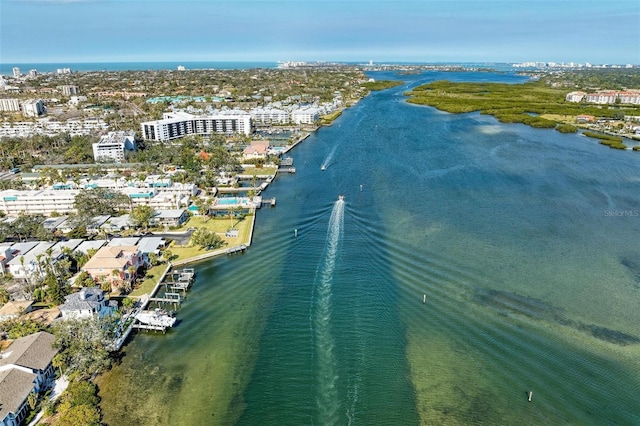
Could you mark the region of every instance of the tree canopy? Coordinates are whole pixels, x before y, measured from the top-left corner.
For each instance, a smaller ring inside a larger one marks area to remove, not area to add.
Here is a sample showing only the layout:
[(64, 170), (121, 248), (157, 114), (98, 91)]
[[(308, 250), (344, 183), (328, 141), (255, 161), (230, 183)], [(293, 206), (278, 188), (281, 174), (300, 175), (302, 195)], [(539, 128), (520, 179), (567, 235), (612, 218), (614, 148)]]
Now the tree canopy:
[(74, 208), (78, 211), (78, 216), (87, 217), (92, 217), (100, 215), (115, 215), (121, 210), (126, 209), (130, 204), (130, 200), (128, 196), (119, 192), (103, 188), (95, 188), (93, 189), (83, 190), (75, 197)]

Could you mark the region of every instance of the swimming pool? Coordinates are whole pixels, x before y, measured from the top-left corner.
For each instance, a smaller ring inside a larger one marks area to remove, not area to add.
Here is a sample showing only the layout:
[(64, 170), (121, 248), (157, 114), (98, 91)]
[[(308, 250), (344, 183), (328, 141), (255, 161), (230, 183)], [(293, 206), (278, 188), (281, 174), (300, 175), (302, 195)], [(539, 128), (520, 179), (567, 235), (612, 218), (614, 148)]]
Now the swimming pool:
[(234, 197), (229, 197), (227, 198), (219, 198), (217, 204), (220, 205), (234, 205), (239, 204), (239, 202), (238, 198)]

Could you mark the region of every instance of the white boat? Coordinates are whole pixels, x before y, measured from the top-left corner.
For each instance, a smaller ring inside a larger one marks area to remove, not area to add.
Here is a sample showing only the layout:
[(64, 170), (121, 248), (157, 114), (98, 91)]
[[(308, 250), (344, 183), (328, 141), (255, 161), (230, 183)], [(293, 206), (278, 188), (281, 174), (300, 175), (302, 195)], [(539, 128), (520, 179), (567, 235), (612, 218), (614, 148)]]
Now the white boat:
[(176, 318), (168, 314), (167, 312), (160, 309), (157, 309), (153, 311), (143, 311), (139, 313), (136, 317), (137, 320), (142, 323), (147, 325), (165, 327), (171, 327), (176, 323)]
[(324, 171), (326, 170), (326, 166), (324, 164), (321, 166), (321, 170)]
[(344, 196), (343, 194), (339, 194), (338, 200), (339, 199), (340, 201), (344, 201)]

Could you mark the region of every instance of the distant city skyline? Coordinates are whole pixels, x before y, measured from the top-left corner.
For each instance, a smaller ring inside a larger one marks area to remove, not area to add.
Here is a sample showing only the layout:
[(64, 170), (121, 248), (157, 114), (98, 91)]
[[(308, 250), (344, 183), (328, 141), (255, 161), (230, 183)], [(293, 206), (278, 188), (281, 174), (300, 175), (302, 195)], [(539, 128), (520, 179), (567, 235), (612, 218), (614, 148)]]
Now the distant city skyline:
[(391, 61), (416, 62), (565, 62), (603, 64), (640, 64), (640, 2), (623, 0), (612, 1), (538, 0), (441, 1), (437, 0), (411, 1), (326, 0), (322, 1), (228, 1), (122, 0), (0, 0), (0, 63), (194, 61), (330, 61), (380, 62)]

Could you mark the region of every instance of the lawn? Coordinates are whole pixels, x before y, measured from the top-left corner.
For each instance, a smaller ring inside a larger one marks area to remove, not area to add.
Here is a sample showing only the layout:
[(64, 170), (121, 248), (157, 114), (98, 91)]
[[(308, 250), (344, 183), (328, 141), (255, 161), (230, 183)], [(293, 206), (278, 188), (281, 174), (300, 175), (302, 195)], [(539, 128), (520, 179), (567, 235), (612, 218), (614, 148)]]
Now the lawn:
[[(188, 222), (176, 231), (185, 231), (189, 228), (206, 229), (218, 233), (226, 243), (225, 247), (230, 247), (242, 244), (249, 244), (255, 214), (247, 214), (244, 218), (234, 218), (233, 221), (229, 218), (211, 218), (207, 219), (201, 216), (191, 217)], [(130, 293), (130, 297), (139, 297), (145, 294), (150, 294), (166, 267), (166, 263), (150, 268), (147, 272), (144, 281)], [(171, 245), (169, 249), (173, 256), (173, 260), (183, 260), (198, 256), (210, 252), (198, 246), (186, 245), (187, 246)], [(239, 233), (238, 238), (227, 237), (223, 234), (230, 228), (238, 229)]]
[(245, 167), (242, 173), (239, 174), (244, 175), (252, 175), (261, 176), (270, 175), (272, 176), (276, 174), (277, 167), (262, 167), (249, 166)]
[(150, 294), (162, 274), (168, 265), (162, 264), (153, 267), (147, 270), (144, 281), (128, 295), (134, 297), (139, 297), (145, 294)]
[[(200, 216), (193, 217), (177, 231), (185, 230), (189, 228), (206, 229), (216, 233), (226, 242), (226, 246), (230, 247), (242, 244), (250, 244), (250, 238), (255, 214), (251, 213), (242, 218), (234, 218), (233, 220), (227, 217), (217, 218), (207, 218)], [(173, 254), (177, 256), (176, 260), (180, 260), (198, 256), (208, 252), (199, 247), (190, 245), (184, 246), (173, 245), (169, 248)], [(239, 230), (238, 237), (228, 237), (224, 235), (226, 231), (232, 228)]]

